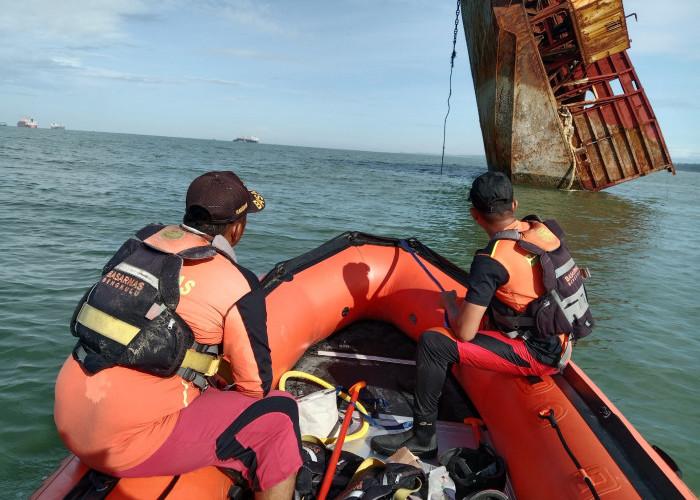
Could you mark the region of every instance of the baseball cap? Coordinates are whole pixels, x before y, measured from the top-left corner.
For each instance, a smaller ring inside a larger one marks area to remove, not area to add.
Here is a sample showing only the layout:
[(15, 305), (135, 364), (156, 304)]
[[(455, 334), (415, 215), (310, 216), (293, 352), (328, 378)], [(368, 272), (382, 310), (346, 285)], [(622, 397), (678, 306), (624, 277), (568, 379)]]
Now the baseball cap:
[(189, 186), (186, 197), (186, 209), (189, 210), (193, 206), (198, 206), (206, 210), (210, 216), (210, 222), (216, 224), (231, 222), (245, 213), (252, 213), (261, 211), (265, 206), (265, 200), (259, 193), (248, 189), (238, 176), (232, 171), (212, 171), (204, 174), (196, 178)]
[(511, 209), (513, 201), (513, 187), (508, 177), (503, 173), (489, 171), (479, 176), (473, 181), (468, 200), (472, 202), (473, 207), (482, 212), (487, 213), (496, 213)]

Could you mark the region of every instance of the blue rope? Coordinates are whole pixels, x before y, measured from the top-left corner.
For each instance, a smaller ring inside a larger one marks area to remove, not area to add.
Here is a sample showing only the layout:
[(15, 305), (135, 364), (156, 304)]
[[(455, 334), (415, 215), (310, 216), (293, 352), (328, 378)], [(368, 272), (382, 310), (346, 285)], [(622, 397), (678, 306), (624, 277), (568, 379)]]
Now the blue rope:
[[(436, 284), (439, 289), (443, 292), (445, 291), (441, 284), (439, 282), (430, 272), (427, 268), (420, 260), (404, 239), (398, 239), (403, 248), (412, 255), (412, 256), (432, 281)], [(445, 309), (444, 316), (444, 326), (448, 328), (450, 327), (447, 311)]]
[(385, 425), (376, 420), (364, 412), (359, 409), (355, 403), (351, 403), (361, 415), (371, 426), (376, 427), (382, 428), (386, 430), (405, 430), (411, 428), (414, 422), (410, 421), (401, 423), (394, 425)]
[[(409, 421), (393, 425), (384, 425), (359, 408), (357, 404), (354, 402), (349, 401), (348, 404), (353, 406), (355, 409), (371, 426), (385, 429), (386, 430), (405, 430), (411, 428), (414, 422)], [(341, 392), (347, 392), (347, 390), (341, 386), (335, 386), (336, 396)], [(381, 398), (375, 400), (383, 405), (383, 406), (388, 407), (389, 405), (387, 401)]]
[(412, 421), (405, 422), (394, 425), (386, 425), (382, 424), (363, 412), (360, 412), (362, 416), (371, 426), (376, 427), (382, 428), (386, 430), (406, 430), (412, 427), (413, 423)]
[(431, 280), (436, 284), (441, 291), (445, 291), (441, 284), (437, 280), (430, 272), (427, 268), (418, 258), (413, 250), (408, 246), (407, 242), (403, 239), (399, 239), (399, 241), (405, 250), (409, 252), (416, 261), (422, 268), (426, 273)]

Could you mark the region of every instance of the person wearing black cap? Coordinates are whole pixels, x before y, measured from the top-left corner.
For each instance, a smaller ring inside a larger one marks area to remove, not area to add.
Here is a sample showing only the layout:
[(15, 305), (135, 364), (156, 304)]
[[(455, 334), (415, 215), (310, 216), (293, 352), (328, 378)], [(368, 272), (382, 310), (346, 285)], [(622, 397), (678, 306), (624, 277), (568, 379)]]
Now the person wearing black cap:
[[(70, 328), (79, 341), (59, 373), (56, 384), (55, 420), (60, 435), (67, 447), (90, 467), (118, 477), (175, 476), (213, 465), (250, 486), (258, 499), (292, 499), (297, 469), (302, 465), (297, 405), (288, 393), (271, 390), (273, 373), (267, 333), (265, 295), (255, 274), (238, 263), (233, 248), (243, 237), (248, 214), (264, 210), (265, 200), (258, 192), (249, 190), (235, 173), (210, 171), (196, 178), (188, 188), (183, 225), (148, 225), (127, 241), (105, 266), (101, 280), (86, 293), (76, 309)], [(226, 379), (218, 375), (221, 362), (228, 365), (230, 374)]]
[[(534, 215), (518, 221), (514, 215), (518, 205), (510, 180), (501, 172), (487, 172), (474, 179), (469, 195), (471, 216), (488, 234), (490, 241), (486, 248), (477, 251), (471, 265), (466, 297), (459, 304), (455, 290), (440, 293), (440, 306), (446, 310), (450, 328), (434, 328), (423, 332), (418, 341), (414, 417), (414, 427), (401, 433), (380, 435), (372, 439), (371, 448), (388, 456), (405, 446), (419, 458), (433, 458), (437, 453), (436, 423), (439, 401), (449, 368), (456, 363), (513, 375), (542, 376), (554, 374), (565, 366), (571, 354), (571, 334), (577, 339), (589, 333), (593, 324), (579, 269), (573, 262), (563, 239), (563, 233), (553, 220), (544, 223)], [(566, 269), (561, 278), (571, 290), (572, 324), (567, 326), (555, 316), (561, 311), (548, 305), (556, 301), (539, 301), (549, 296), (544, 284), (543, 266), (537, 253), (542, 250), (563, 261), (562, 269)], [(542, 303), (548, 307), (536, 325), (532, 315), (533, 307)], [(531, 243), (531, 252), (523, 249)]]

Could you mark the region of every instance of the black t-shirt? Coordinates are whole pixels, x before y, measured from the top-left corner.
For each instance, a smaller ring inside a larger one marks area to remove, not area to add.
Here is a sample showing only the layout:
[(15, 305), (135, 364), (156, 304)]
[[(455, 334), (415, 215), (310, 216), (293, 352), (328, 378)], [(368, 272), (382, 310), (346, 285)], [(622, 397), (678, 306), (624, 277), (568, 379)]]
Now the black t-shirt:
[[(495, 296), (497, 289), (508, 282), (509, 274), (504, 266), (495, 259), (485, 254), (480, 249), (472, 260), (468, 281), (468, 288), (465, 300), (473, 304), (488, 307), (494, 301), (498, 300)], [(553, 337), (546, 339), (531, 338), (525, 341), (525, 345), (531, 354), (540, 362), (549, 366), (556, 366), (561, 356), (561, 344), (558, 337)]]

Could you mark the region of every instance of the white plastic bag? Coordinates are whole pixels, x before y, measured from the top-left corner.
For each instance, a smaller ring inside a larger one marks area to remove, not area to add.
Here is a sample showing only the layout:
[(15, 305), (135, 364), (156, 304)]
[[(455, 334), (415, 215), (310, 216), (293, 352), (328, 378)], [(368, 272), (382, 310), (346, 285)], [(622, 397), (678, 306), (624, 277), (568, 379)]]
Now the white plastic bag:
[(301, 435), (311, 435), (320, 438), (328, 437), (337, 423), (339, 418), (335, 388), (325, 389), (326, 390), (317, 391), (297, 399), (299, 411), (299, 422)]
[(429, 476), (429, 485), (428, 500), (455, 500), (456, 490), (455, 485), (448, 472), (445, 466), (441, 466), (430, 471)]

